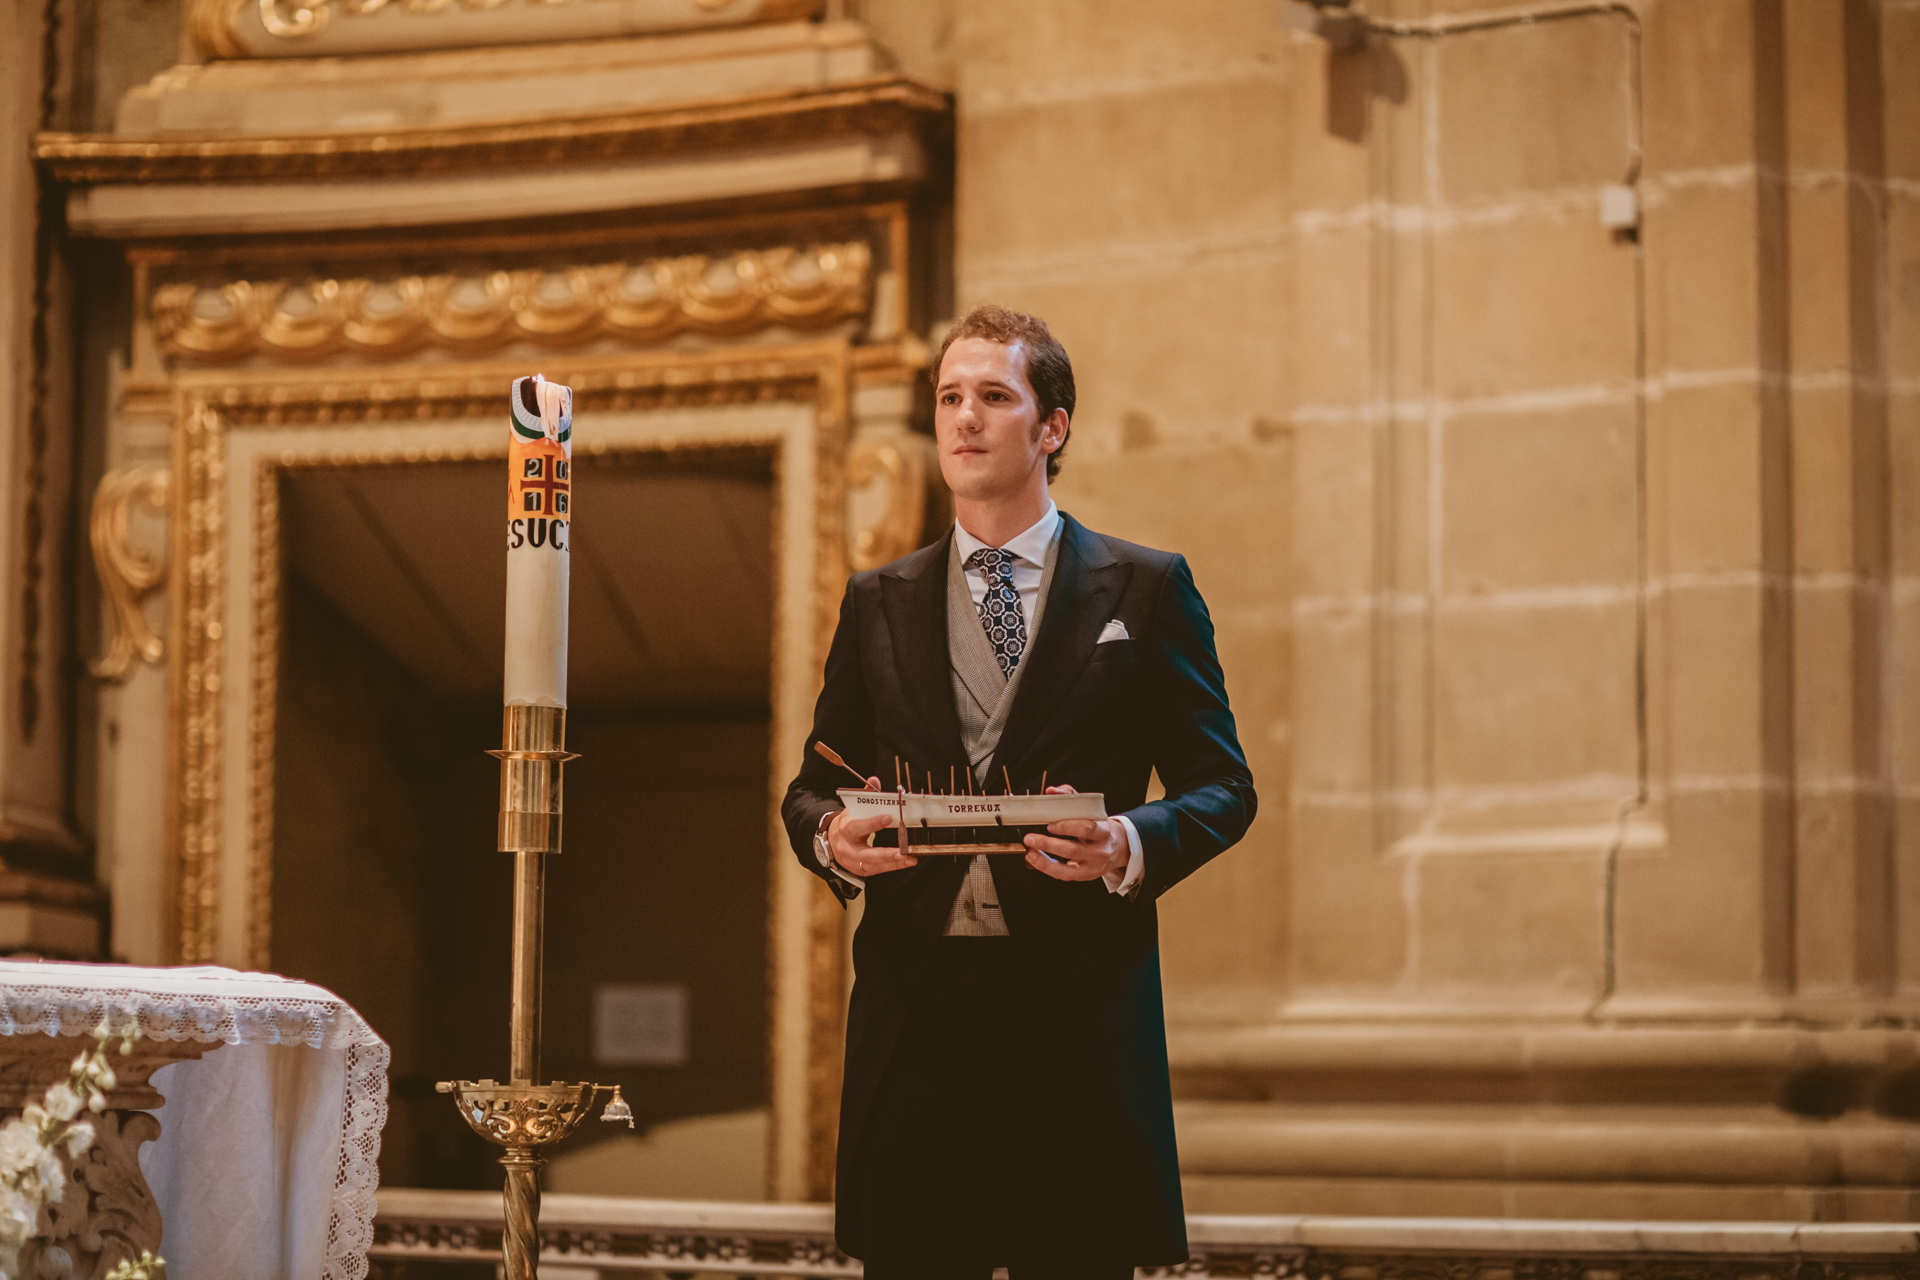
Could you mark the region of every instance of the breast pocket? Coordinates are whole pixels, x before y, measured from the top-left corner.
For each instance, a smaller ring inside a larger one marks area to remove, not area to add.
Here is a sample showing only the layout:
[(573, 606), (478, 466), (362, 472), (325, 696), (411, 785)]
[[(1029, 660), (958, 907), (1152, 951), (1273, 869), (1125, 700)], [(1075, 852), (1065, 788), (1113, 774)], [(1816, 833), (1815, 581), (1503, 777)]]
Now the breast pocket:
[(1128, 739), (1130, 719), (1138, 709), (1143, 692), (1144, 665), (1135, 640), (1127, 638), (1112, 640), (1095, 646), (1076, 682), (1069, 716), (1074, 717), (1089, 741), (1116, 743)]

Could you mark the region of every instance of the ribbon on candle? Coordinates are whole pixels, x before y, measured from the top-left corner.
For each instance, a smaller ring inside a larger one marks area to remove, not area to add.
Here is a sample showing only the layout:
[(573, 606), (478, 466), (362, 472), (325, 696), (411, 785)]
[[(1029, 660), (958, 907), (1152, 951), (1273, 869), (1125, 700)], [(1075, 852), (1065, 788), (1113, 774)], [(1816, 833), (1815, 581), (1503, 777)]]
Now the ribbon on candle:
[(571, 389), (533, 374), (514, 381), (510, 402), (506, 647), (504, 702), (508, 705), (566, 707), (567, 620), (569, 587), (572, 462)]

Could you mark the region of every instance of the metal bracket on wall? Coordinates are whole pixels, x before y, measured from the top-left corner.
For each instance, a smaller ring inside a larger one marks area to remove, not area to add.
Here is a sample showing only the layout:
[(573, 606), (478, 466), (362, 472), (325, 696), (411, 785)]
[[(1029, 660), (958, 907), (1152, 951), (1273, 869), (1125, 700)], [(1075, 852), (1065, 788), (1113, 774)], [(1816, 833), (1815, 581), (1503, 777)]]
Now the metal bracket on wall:
[(1345, 53), (1361, 50), (1366, 44), (1368, 25), (1366, 16), (1349, 8), (1350, 0), (1283, 0), (1280, 17), (1283, 23), (1289, 28), (1327, 40), (1335, 52)]

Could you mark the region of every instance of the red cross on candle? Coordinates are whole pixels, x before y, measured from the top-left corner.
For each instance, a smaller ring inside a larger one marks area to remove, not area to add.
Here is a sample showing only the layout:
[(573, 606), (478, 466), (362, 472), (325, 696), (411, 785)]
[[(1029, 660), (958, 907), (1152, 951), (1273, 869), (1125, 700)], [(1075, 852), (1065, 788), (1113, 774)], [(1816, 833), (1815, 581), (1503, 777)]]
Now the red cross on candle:
[[(558, 475), (550, 474), (546, 458), (537, 456), (528, 460), (538, 465), (538, 478), (521, 478), (520, 485), (523, 511), (525, 510), (524, 495), (530, 492), (538, 492), (541, 496), (541, 505), (536, 514), (558, 516), (567, 514), (566, 509), (570, 504), (567, 500), (570, 493), (570, 482)], [(564, 461), (556, 460), (557, 465), (550, 470), (561, 473), (565, 466)]]

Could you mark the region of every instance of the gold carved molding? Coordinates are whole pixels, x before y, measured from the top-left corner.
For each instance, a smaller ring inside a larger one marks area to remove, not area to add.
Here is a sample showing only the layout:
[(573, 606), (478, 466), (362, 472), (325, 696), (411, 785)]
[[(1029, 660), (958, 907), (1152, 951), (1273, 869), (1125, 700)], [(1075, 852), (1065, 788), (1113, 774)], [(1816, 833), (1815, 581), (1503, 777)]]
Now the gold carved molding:
[(164, 511), (169, 503), (170, 473), (161, 468), (135, 468), (108, 472), (97, 486), (89, 523), (90, 542), (97, 573), (106, 601), (111, 636), (106, 655), (87, 664), (92, 675), (108, 683), (126, 680), (137, 660), (157, 665), (164, 653), (164, 643), (148, 624), (143, 605), (144, 598), (164, 580), (165, 565), (132, 546), (129, 537), (129, 517), (134, 507), (142, 503), (156, 511)]
[(175, 900), (171, 923), (175, 959), (186, 964), (214, 961), (218, 912), (221, 798), (222, 688), (225, 523), (223, 517), (226, 481), (222, 423), (204, 396), (186, 396), (177, 401), (173, 455), (176, 485), (171, 558), (176, 571), (170, 598), (169, 781)]
[[(246, 840), (246, 965), (270, 965), (277, 678), (281, 641), (280, 485), (286, 474), (304, 469), (388, 466), (505, 457), (505, 445), (458, 449), (420, 441), (421, 424), (498, 417), (513, 368), (502, 363), (316, 370), (191, 370), (174, 376), (170, 775), (174, 957), (184, 964), (219, 960), (222, 851), (226, 839)], [(853, 356), (843, 339), (790, 345), (568, 359), (548, 372), (574, 388), (577, 414), (798, 400), (814, 407), (807, 457), (794, 457), (797, 437), (747, 437), (721, 430), (613, 449), (689, 455), (750, 447), (772, 451), (776, 471), (812, 477), (804, 489), (777, 490), (809, 504), (813, 548), (804, 611), (776, 610), (775, 652), (801, 646), (814, 680), (830, 642), (847, 570), (845, 469)], [(803, 1052), (805, 1109), (802, 1193), (822, 1198), (830, 1192), (844, 1007), (844, 949), (838, 908), (825, 894), (809, 893), (803, 916), (795, 920), (781, 901), (781, 877), (799, 873), (770, 814), (773, 928), (801, 934), (801, 972), (775, 970), (775, 994), (797, 988), (804, 1008), (805, 1041), (775, 1052)], [(248, 684), (244, 778), (223, 777), (229, 593), (245, 590), (251, 661), (237, 676)], [(297, 443), (262, 454), (242, 473), (228, 473), (232, 441), (250, 430), (310, 426)], [(234, 485), (248, 486), (253, 555), (249, 566), (230, 565), (226, 517)], [(806, 724), (780, 707), (811, 705), (811, 690), (784, 690), (788, 663), (773, 664), (776, 742), (804, 739)], [(335, 428), (390, 423), (391, 431), (378, 447), (343, 447), (328, 438)], [(223, 830), (224, 795), (233, 784), (247, 789), (244, 829)], [(787, 558), (776, 519), (775, 563)]]
[(285, 564), (281, 534), (280, 490), (288, 459), (282, 458), (279, 465), (258, 465), (253, 476), (254, 551), (250, 586), (252, 639), (250, 680), (253, 712), (249, 725), (248, 764), (247, 953), (251, 969), (266, 970), (270, 967), (272, 933), (273, 831), (277, 786), (276, 741)]
[(428, 347), (473, 354), (521, 340), (561, 348), (609, 338), (654, 345), (684, 331), (729, 336), (771, 326), (818, 327), (866, 314), (871, 292), (871, 249), (862, 240), (842, 243), (745, 251), (722, 257), (694, 255), (543, 270), (496, 271), (483, 275), (409, 275), (391, 279), (242, 280), (212, 287), (176, 282), (155, 289), (150, 308), (154, 338), (167, 356), (196, 363), (232, 363), (257, 353), (288, 360), (316, 359), (343, 351), (376, 359), (398, 359)]
[(807, 1010), (806, 1087), (807, 1105), (801, 1195), (811, 1202), (833, 1201), (846, 1023), (847, 989), (846, 977), (847, 927), (845, 910), (832, 894), (815, 891), (807, 896)]
[(738, 99), (701, 105), (499, 125), (404, 129), (346, 134), (255, 137), (39, 133), (34, 140), (35, 157), (58, 181), (72, 185), (163, 182), (256, 182), (376, 176), (411, 176), (492, 169), (626, 163), (705, 152), (817, 143), (827, 137), (944, 130), (952, 114), (948, 95), (896, 75), (829, 90)]
[(875, 569), (905, 555), (921, 545), (927, 517), (930, 472), (928, 450), (919, 438), (857, 439), (848, 450), (847, 483), (854, 491), (876, 485), (885, 489), (879, 517), (851, 530), (849, 561), (855, 571)]

